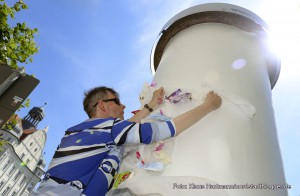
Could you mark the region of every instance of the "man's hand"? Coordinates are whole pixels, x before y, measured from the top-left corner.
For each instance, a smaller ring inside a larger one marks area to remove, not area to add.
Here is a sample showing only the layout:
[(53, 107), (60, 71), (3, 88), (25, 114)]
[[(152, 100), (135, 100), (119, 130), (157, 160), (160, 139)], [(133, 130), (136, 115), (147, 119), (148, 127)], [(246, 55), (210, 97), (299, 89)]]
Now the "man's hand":
[[(164, 101), (163, 100), (165, 93), (163, 87), (162, 87), (157, 90), (154, 91), (153, 96), (151, 100), (148, 104), (149, 107), (153, 109), (159, 104), (160, 104)], [(142, 119), (149, 115), (149, 110), (145, 108), (143, 108), (132, 117), (127, 121), (134, 122), (140, 123)]]
[(163, 87), (158, 88), (160, 89), (154, 91), (153, 94), (152, 98), (148, 105), (152, 108), (154, 109), (156, 106), (162, 103), (164, 98), (165, 92)]
[(221, 97), (217, 95), (217, 94), (212, 91), (210, 91), (206, 96), (204, 104), (210, 108), (212, 110), (214, 110), (220, 107), (222, 103), (222, 101)]
[(196, 123), (213, 110), (214, 110), (220, 107), (222, 103), (222, 98), (212, 91), (210, 91), (206, 96), (205, 101), (203, 104), (193, 109), (178, 116), (173, 119), (176, 129), (176, 135), (177, 135), (184, 131)]

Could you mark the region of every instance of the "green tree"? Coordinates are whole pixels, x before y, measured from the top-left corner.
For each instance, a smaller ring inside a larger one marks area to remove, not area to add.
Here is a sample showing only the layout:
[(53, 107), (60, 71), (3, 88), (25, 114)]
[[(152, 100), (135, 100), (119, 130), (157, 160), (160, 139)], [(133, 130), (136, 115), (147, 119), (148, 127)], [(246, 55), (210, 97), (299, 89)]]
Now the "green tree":
[[(26, 23), (15, 22), (15, 14), (20, 11), (29, 8), (22, 0), (8, 0), (10, 5), (7, 4), (5, 0), (0, 0), (0, 63), (4, 63), (10, 66), (15, 69), (19, 68), (21, 64), (27, 64), (32, 62), (32, 56), (38, 52), (38, 48), (37, 44), (34, 39), (38, 32), (37, 28), (32, 28), (27, 27)], [(29, 107), (30, 101), (28, 98), (20, 107), (19, 109), (26, 107)], [(6, 124), (6, 128), (10, 129), (14, 125), (10, 123), (11, 124)], [(0, 140), (0, 148), (3, 144), (1, 138)]]
[(0, 151), (4, 150), (3, 149), (2, 147), (6, 144), (8, 143), (5, 139), (4, 141), (2, 137), (0, 137)]
[[(9, 65), (14, 68), (18, 68), (21, 62), (27, 64), (32, 62), (32, 56), (38, 52), (38, 48), (37, 44), (34, 39), (34, 37), (38, 31), (36, 27), (32, 29), (28, 27), (25, 22), (21, 23), (18, 22), (13, 25), (8, 23), (12, 23), (15, 18), (15, 13), (28, 8), (28, 6), (21, 0), (16, 1), (12, 6), (7, 5), (4, 0), (0, 0), (0, 61)], [(10, 3), (13, 1), (9, 1)]]

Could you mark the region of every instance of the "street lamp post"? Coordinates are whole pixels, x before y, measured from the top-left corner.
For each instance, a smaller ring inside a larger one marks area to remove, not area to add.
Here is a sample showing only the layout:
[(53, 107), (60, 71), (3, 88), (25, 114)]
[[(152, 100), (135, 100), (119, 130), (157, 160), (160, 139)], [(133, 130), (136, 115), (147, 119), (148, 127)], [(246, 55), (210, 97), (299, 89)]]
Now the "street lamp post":
[(0, 129), (15, 112), (25, 100), (28, 96), (39, 83), (39, 80), (25, 73), (24, 69), (20, 69), (16, 70), (5, 64), (0, 64), (0, 121)]

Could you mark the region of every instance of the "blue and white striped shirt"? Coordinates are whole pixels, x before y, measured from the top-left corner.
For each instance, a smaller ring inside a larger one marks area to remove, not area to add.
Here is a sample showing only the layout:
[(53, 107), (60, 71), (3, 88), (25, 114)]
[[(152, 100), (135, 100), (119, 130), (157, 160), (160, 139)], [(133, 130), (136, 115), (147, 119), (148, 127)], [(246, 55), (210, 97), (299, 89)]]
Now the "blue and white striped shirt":
[(111, 187), (113, 183), (113, 176), (117, 173), (122, 157), (123, 144), (138, 144), (140, 143), (147, 144), (166, 139), (175, 135), (175, 127), (173, 121), (144, 123), (143, 124), (112, 118), (107, 118), (105, 119), (90, 119), (75, 126), (68, 129), (63, 137), (59, 146), (54, 155), (49, 167), (49, 169), (46, 173), (46, 178), (48, 177), (60, 183), (64, 183), (73, 182), (80, 185), (79, 187), (83, 189), (82, 195), (93, 196), (98, 196), (105, 195)]

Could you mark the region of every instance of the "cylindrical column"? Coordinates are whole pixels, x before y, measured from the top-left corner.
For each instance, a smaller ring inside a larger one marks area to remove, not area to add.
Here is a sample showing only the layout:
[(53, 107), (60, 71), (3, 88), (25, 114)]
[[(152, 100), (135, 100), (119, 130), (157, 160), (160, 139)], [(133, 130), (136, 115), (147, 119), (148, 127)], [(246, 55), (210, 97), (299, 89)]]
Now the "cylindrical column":
[[(188, 90), (192, 95), (193, 101), (175, 104), (167, 103), (162, 106), (165, 114), (174, 117), (202, 102), (200, 94), (205, 96), (209, 88), (220, 93), (223, 99), (223, 105), (217, 110), (212, 112), (179, 136), (165, 142), (168, 146), (174, 147), (171, 156), (172, 163), (168, 164), (162, 173), (154, 173), (138, 170), (135, 176), (123, 184), (123, 188), (127, 188), (136, 194), (187, 195), (252, 196), (282, 196), (287, 195), (286, 185), (283, 167), (277, 135), (276, 126), (272, 104), (271, 91), (277, 81), (280, 70), (280, 63), (277, 57), (271, 54), (264, 42), (267, 36), (266, 25), (260, 18), (253, 13), (240, 7), (228, 4), (215, 3), (196, 6), (183, 11), (172, 18), (163, 28), (158, 39), (153, 48), (151, 56), (152, 71), (155, 73), (154, 80), (159, 86), (165, 87), (167, 96), (176, 88)], [(126, 157), (123, 162), (121, 170), (135, 170), (134, 159)], [(161, 112), (157, 110), (153, 112)]]
[[(256, 113), (254, 117), (246, 118), (227, 107), (222, 107), (218, 110), (210, 114), (190, 129), (175, 139), (174, 151), (172, 155), (172, 164), (168, 165), (162, 176), (196, 176), (211, 180), (221, 185), (246, 184), (258, 185), (257, 189), (231, 189), (225, 190), (231, 195), (259, 195), (263, 196), (270, 195), (287, 195), (287, 191), (283, 188), (272, 192), (269, 185), (286, 185), (278, 141), (271, 96), (271, 90), (278, 78), (280, 66), (276, 58), (272, 57), (263, 42), (266, 35), (263, 24), (254, 14), (242, 8), (226, 4), (210, 4), (198, 7), (201, 12), (196, 11), (197, 7), (189, 8), (193, 13), (187, 14), (189, 9), (174, 17), (176, 19), (163, 30), (161, 36), (152, 52), (152, 67), (155, 71), (154, 80), (161, 86), (169, 86), (196, 90), (201, 91), (201, 85), (207, 85), (214, 89), (242, 98), (255, 107)], [(236, 100), (237, 107), (242, 103)], [(171, 116), (177, 116), (176, 111)], [(205, 11), (205, 7), (210, 9)]]

